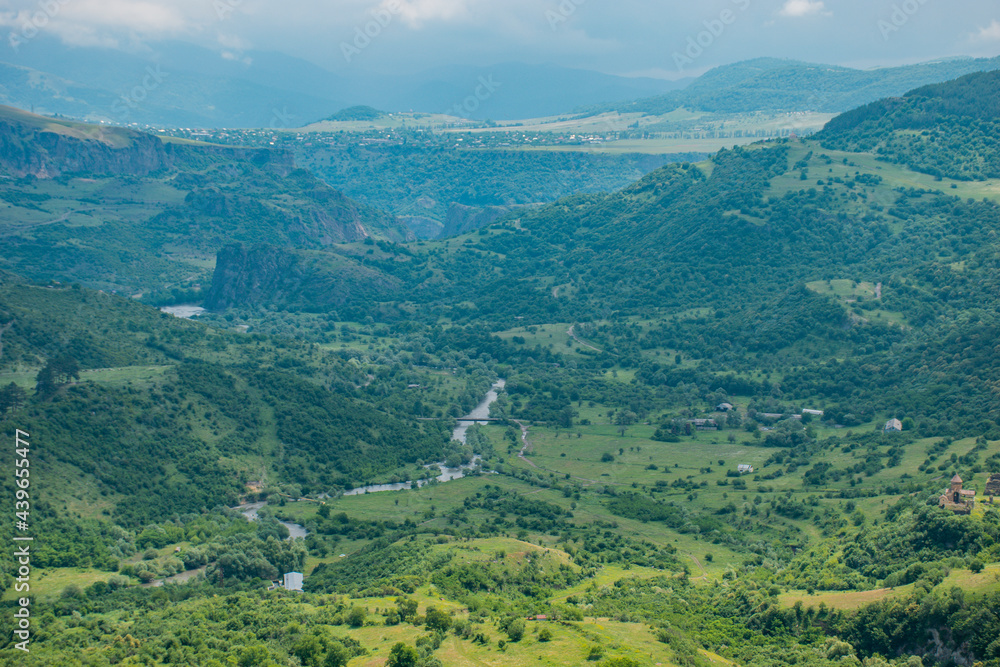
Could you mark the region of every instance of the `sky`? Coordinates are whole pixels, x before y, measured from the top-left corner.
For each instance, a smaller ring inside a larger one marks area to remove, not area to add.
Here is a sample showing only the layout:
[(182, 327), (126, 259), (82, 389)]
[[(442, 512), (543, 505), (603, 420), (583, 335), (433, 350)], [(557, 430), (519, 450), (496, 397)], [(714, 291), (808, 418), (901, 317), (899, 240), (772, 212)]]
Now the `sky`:
[(0, 23), (9, 47), (42, 31), (72, 44), (140, 51), (163, 39), (180, 39), (212, 48), (222, 58), (250, 62), (253, 51), (277, 51), (308, 60), (334, 72), (349, 70), (402, 74), (448, 65), (489, 65), (508, 62), (556, 65), (616, 74), (674, 79), (697, 75), (714, 66), (764, 56), (865, 68), (918, 62), (953, 56), (995, 56), (1000, 54), (1000, 4), (993, 0), (716, 0), (701, 2), (665, 0), (183, 0), (0, 0)]

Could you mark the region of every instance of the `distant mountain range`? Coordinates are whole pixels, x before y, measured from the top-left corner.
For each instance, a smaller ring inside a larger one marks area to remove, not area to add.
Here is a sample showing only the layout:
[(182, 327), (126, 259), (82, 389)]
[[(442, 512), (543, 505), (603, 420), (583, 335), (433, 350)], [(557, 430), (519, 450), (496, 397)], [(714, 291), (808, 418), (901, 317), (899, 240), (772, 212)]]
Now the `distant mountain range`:
[(920, 86), (947, 81), (970, 73), (1000, 69), (1000, 57), (988, 59), (956, 58), (904, 66), (866, 70), (772, 58), (758, 58), (715, 68), (689, 84), (684, 89), (649, 98), (617, 104), (600, 106), (593, 111), (616, 111), (623, 113), (665, 114), (680, 108), (712, 112), (735, 113), (758, 111), (811, 111), (831, 113), (843, 112), (879, 99), (898, 96)]
[(347, 106), (364, 104), (386, 111), (414, 111), (451, 114), (472, 119), (514, 119), (561, 114), (575, 108), (661, 94), (681, 86), (683, 82), (613, 76), (600, 73), (549, 66), (508, 63), (487, 67), (447, 66), (416, 74), (381, 75), (360, 71), (339, 75), (305, 61), (279, 53), (251, 51), (234, 60), (223, 58), (219, 53), (183, 42), (162, 42), (146, 53), (132, 54), (114, 49), (69, 47), (55, 40), (40, 37), (18, 52), (8, 53), (0, 64), (0, 103), (48, 114), (62, 114), (83, 120), (188, 127), (298, 127), (326, 117)]
[(385, 111), (411, 111), (449, 114), (475, 120), (533, 118), (564, 114), (614, 111), (662, 114), (681, 108), (710, 112), (799, 111), (840, 112), (925, 85), (945, 81), (970, 73), (1000, 68), (1000, 59), (958, 58), (907, 66), (867, 70), (768, 58), (755, 59), (716, 68), (695, 80), (669, 81), (646, 78), (630, 78), (552, 66), (509, 63), (487, 67), (447, 66), (415, 74), (384, 75), (361, 71), (334, 73), (309, 62), (280, 53), (250, 51), (226, 58), (217, 52), (180, 41), (161, 42), (141, 54), (112, 49), (72, 47), (41, 36), (0, 63), (0, 104), (94, 122), (130, 123), (184, 127), (261, 127), (278, 129), (300, 127), (357, 104)]

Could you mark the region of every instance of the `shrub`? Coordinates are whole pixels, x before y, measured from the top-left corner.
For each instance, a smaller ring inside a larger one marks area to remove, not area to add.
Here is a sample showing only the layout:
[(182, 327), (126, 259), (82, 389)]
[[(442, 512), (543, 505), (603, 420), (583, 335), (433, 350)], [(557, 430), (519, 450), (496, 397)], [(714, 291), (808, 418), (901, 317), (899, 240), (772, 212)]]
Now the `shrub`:
[(356, 606), (351, 608), (347, 615), (346, 620), (351, 627), (358, 628), (363, 626), (367, 617), (367, 610), (363, 607), (358, 607)]
[(507, 624), (506, 632), (511, 642), (517, 642), (522, 639), (525, 631), (525, 624), (523, 620), (519, 619), (514, 619)]

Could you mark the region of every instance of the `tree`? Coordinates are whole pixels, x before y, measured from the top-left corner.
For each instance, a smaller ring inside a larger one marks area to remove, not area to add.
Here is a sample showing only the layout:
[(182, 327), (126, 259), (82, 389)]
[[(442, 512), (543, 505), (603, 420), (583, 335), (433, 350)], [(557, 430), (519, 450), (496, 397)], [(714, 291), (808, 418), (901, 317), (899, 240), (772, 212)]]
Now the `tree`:
[(416, 600), (404, 597), (398, 597), (396, 600), (396, 604), (399, 617), (404, 621), (409, 620), (415, 617), (418, 609), (418, 604)]
[(57, 382), (64, 384), (74, 380), (79, 380), (80, 369), (77, 361), (72, 357), (66, 354), (62, 354), (51, 361)]
[(633, 412), (629, 410), (619, 410), (615, 417), (615, 422), (618, 427), (619, 432), (623, 437), (629, 425), (630, 426), (635, 423), (637, 419), (637, 415)]
[(363, 626), (367, 617), (367, 608), (354, 606), (349, 610), (346, 621), (352, 627), (357, 628)]
[(61, 386), (67, 384), (73, 380), (79, 380), (80, 367), (73, 357), (63, 354), (49, 360), (36, 377), (36, 393), (41, 396), (47, 396), (52, 394)]
[(56, 391), (57, 387), (53, 370), (50, 363), (40, 370), (36, 377), (36, 394), (40, 396), (48, 396)]
[(441, 632), (445, 632), (451, 627), (451, 619), (448, 614), (434, 607), (429, 607), (425, 616), (426, 627), (430, 630), (436, 630)]
[(271, 655), (266, 646), (258, 644), (245, 647), (241, 650), (237, 664), (240, 667), (277, 667), (277, 663), (271, 658)]
[(292, 649), (292, 653), (305, 667), (319, 667), (323, 649), (318, 637), (314, 635), (309, 635), (296, 642)]
[(559, 425), (564, 428), (571, 428), (573, 425), (573, 418), (575, 413), (571, 406), (567, 405), (559, 412)]
[(407, 645), (402, 642), (397, 642), (390, 651), (389, 657), (386, 663), (386, 667), (416, 667), (419, 657), (417, 651), (412, 647)]
[(15, 412), (23, 406), (27, 396), (26, 391), (21, 387), (12, 382), (0, 390), (0, 416), (8, 410)]
[(345, 667), (348, 663), (352, 656), (351, 652), (339, 641), (331, 641), (327, 647), (327, 651), (323, 663), (323, 667)]
[(506, 632), (509, 638), (513, 642), (517, 642), (522, 639), (525, 631), (525, 624), (523, 620), (519, 618), (511, 620), (507, 625)]
[(631, 658), (623, 657), (613, 657), (600, 662), (598, 667), (640, 667), (640, 663)]

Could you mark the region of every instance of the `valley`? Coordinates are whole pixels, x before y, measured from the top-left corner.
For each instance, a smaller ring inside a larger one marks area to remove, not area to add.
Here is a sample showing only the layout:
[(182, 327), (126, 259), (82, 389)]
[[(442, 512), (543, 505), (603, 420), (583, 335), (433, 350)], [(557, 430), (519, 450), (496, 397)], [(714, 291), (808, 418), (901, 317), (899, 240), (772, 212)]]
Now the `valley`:
[[(308, 146), (299, 130), (237, 148), (123, 130), (103, 134), (72, 123), (55, 128), (62, 151), (79, 145), (81, 168), (53, 174), (52, 129), (32, 114), (5, 109), (0, 120), (24, 152), (0, 155), (4, 247), (0, 268), (0, 431), (32, 434), (33, 617), (42, 626), (27, 657), (0, 643), (0, 660), (19, 665), (596, 665), (600, 667), (999, 664), (1000, 513), (993, 475), (1000, 473), (997, 245), (1000, 217), (992, 122), (1000, 75), (987, 71), (837, 115), (818, 132), (653, 159), (630, 142), (629, 151), (515, 150), (363, 145), (366, 127), (337, 146)], [(13, 556), (1, 551), (4, 610), (17, 606)], [(955, 478), (975, 499), (952, 510), (940, 498)], [(267, 590), (288, 571), (304, 574), (303, 591)], [(132, 173), (139, 155), (162, 155), (144, 174)], [(14, 618), (5, 612), (2, 637), (12, 638)], [(419, 235), (406, 217), (428, 218)], [(443, 138), (480, 136), (478, 127)]]

